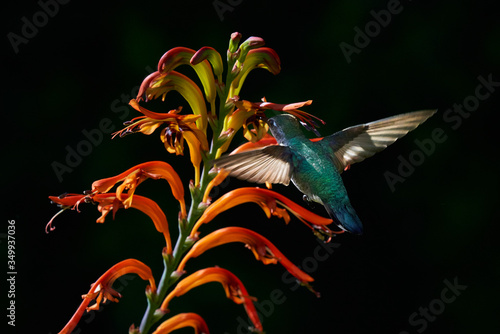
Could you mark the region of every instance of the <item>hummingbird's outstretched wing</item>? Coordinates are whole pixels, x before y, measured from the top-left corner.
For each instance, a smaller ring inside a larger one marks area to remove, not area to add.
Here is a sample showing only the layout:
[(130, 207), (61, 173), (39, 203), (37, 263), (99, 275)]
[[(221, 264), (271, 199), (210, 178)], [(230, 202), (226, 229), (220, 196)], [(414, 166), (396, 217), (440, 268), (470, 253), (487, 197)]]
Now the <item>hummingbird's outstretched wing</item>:
[(368, 123), (350, 127), (324, 138), (318, 142), (328, 152), (330, 152), (336, 167), (340, 174), (347, 167), (355, 163), (360, 162), (376, 153), (381, 151), (394, 142), (418, 126), (438, 111), (436, 110), (422, 110), (394, 116)]
[(280, 183), (288, 186), (290, 181), (293, 167), (292, 162), (292, 154), (290, 148), (286, 146), (276, 145), (272, 145), (263, 148), (221, 157), (213, 162), (216, 168), (224, 168), (232, 176), (255, 183)]

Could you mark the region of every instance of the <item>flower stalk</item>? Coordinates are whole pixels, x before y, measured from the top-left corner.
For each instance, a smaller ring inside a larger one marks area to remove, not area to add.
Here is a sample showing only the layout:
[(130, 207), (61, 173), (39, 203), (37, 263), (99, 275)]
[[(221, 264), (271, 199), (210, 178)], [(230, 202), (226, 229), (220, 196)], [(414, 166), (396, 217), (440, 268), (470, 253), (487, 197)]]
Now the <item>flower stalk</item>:
[[(159, 233), (164, 233), (166, 244), (162, 252), (164, 268), (156, 287), (150, 268), (137, 260), (129, 259), (115, 266), (95, 283), (75, 315), (61, 333), (69, 333), (84, 313), (93, 298), (98, 306), (103, 299), (117, 301), (118, 294), (114, 293), (111, 287), (118, 274), (134, 272), (151, 283), (146, 290), (148, 304), (139, 327), (131, 326), (130, 333), (148, 334), (166, 315), (172, 298), (179, 297), (192, 288), (208, 282), (219, 281), (223, 286), (227, 297), (244, 305), (257, 333), (263, 330), (253, 304), (253, 298), (249, 296), (241, 281), (228, 270), (216, 267), (202, 269), (182, 279), (187, 261), (191, 258), (204, 254), (206, 250), (231, 242), (241, 242), (251, 249), (257, 260), (265, 264), (280, 263), (300, 282), (310, 288), (309, 284), (313, 279), (290, 262), (268, 239), (248, 229), (237, 227), (224, 227), (200, 238), (200, 228), (214, 219), (220, 213), (243, 203), (253, 202), (260, 206), (268, 218), (276, 216), (290, 222), (290, 213), (312, 229), (331, 236), (334, 232), (327, 227), (332, 221), (311, 212), (272, 190), (256, 188), (242, 188), (231, 191), (214, 201), (210, 197), (211, 190), (225, 180), (228, 174), (223, 170), (212, 171), (212, 161), (228, 150), (239, 129), (249, 141), (235, 151), (240, 151), (268, 145), (275, 145), (276, 141), (267, 133), (266, 110), (290, 113), (314, 127), (318, 118), (297, 109), (311, 104), (311, 101), (288, 104), (276, 104), (263, 100), (257, 103), (241, 100), (239, 96), (245, 79), (252, 70), (262, 68), (275, 75), (281, 70), (280, 61), (275, 51), (264, 46), (263, 38), (251, 37), (240, 44), (241, 34), (232, 33), (227, 52), (227, 66), (224, 80), (222, 57), (213, 48), (203, 47), (197, 51), (182, 47), (175, 48), (162, 55), (158, 65), (158, 70), (145, 78), (135, 99), (129, 105), (143, 115), (125, 123), (125, 128), (115, 133), (114, 137), (140, 132), (149, 136), (160, 128), (160, 138), (169, 154), (184, 155), (184, 142), (188, 146), (195, 177), (189, 182), (189, 204), (187, 205), (184, 183), (171, 165), (163, 161), (151, 161), (134, 166), (115, 176), (95, 181), (90, 190), (82, 194), (72, 194), (49, 198), (63, 209), (47, 224), (47, 231), (54, 229), (53, 219), (66, 209), (78, 210), (81, 203), (96, 203), (101, 216), (96, 222), (103, 223), (110, 212), (114, 219), (117, 209), (135, 208), (149, 215)], [(168, 212), (164, 213), (157, 203), (136, 193), (141, 183), (147, 180), (166, 180), (179, 207), (177, 240), (172, 243), (167, 221)], [(169, 333), (175, 329), (190, 326), (197, 332), (208, 333), (207, 323), (197, 314), (185, 313), (171, 317), (158, 326), (153, 333)], [(159, 98), (165, 100), (168, 93), (174, 89), (184, 97), (192, 112), (188, 113), (181, 107), (162, 113), (151, 111), (139, 103)], [(193, 68), (201, 83), (202, 89), (191, 79), (176, 70), (181, 64)]]

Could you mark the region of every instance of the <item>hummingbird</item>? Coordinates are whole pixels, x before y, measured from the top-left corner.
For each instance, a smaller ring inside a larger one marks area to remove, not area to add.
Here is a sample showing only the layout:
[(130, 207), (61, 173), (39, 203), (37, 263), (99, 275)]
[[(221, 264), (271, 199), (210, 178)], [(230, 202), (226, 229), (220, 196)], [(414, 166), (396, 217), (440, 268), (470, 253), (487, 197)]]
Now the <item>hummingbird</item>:
[(367, 123), (349, 127), (314, 142), (308, 139), (303, 133), (301, 123), (295, 116), (288, 114), (281, 114), (268, 119), (267, 123), (272, 134), (278, 144), (230, 155), (226, 155), (214, 160), (215, 167), (224, 169), (232, 176), (254, 183), (277, 183), (288, 186), (291, 180), (297, 189), (303, 193), (304, 200), (316, 202), (324, 206), (329, 215), (338, 227), (345, 231), (359, 235), (363, 233), (363, 226), (356, 212), (352, 206), (340, 174), (349, 168), (352, 164), (360, 162), (385, 148), (417, 127), (438, 111), (436, 110), (421, 110), (402, 114)]

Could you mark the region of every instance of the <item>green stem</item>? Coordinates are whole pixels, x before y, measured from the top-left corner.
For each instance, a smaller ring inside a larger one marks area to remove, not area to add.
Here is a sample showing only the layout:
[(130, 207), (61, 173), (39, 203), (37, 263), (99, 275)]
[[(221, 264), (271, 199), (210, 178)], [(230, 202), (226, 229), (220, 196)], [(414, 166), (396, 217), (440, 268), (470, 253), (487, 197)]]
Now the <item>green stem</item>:
[[(190, 248), (186, 246), (186, 240), (190, 233), (194, 225), (203, 212), (198, 208), (203, 198), (203, 195), (212, 177), (207, 173), (209, 168), (205, 161), (202, 173), (199, 188), (191, 190), (191, 203), (187, 219), (179, 222), (179, 235), (172, 254), (170, 258), (164, 258), (164, 269), (156, 293), (152, 298), (148, 299), (148, 305), (142, 320), (140, 327), (140, 334), (147, 334), (153, 324), (160, 320), (162, 316), (155, 316), (155, 311), (160, 307), (170, 288), (176, 281), (176, 277), (172, 277), (174, 272), (181, 260), (185, 252)], [(218, 145), (212, 145), (208, 158), (214, 156), (220, 146)]]
[[(196, 222), (203, 213), (199, 206), (203, 199), (203, 196), (209, 183), (212, 178), (208, 173), (210, 160), (214, 158), (222, 144), (217, 140), (222, 130), (224, 118), (229, 111), (226, 106), (226, 102), (229, 90), (229, 87), (225, 87), (219, 96), (220, 103), (219, 112), (219, 120), (216, 127), (213, 131), (212, 145), (206, 159), (204, 159), (199, 187), (191, 189), (191, 203), (188, 214), (187, 219), (183, 221), (179, 221), (179, 235), (172, 254), (170, 257), (164, 257), (164, 269), (155, 295), (148, 299), (148, 305), (140, 325), (140, 334), (147, 334), (153, 325), (161, 319), (163, 315), (155, 315), (155, 311), (160, 307), (169, 290), (172, 286), (177, 281), (178, 277), (173, 275), (184, 254), (190, 247), (186, 245), (186, 240)], [(226, 77), (226, 82), (230, 84), (234, 76), (230, 71), (234, 62), (231, 61), (228, 73)]]
[[(192, 196), (191, 206), (189, 212), (187, 220), (179, 223), (179, 235), (171, 257), (164, 258), (164, 269), (158, 286), (156, 295), (152, 298), (148, 300), (148, 305), (140, 326), (140, 334), (147, 334), (153, 324), (160, 320), (161, 316), (155, 316), (155, 312), (160, 306), (166, 296), (169, 289), (176, 281), (172, 275), (175, 269), (181, 261), (183, 255), (187, 250), (185, 243), (191, 229), (184, 228), (190, 225), (192, 227), (198, 218), (196, 214), (193, 215), (201, 201), (199, 196)], [(183, 228), (182, 223), (185, 227)]]

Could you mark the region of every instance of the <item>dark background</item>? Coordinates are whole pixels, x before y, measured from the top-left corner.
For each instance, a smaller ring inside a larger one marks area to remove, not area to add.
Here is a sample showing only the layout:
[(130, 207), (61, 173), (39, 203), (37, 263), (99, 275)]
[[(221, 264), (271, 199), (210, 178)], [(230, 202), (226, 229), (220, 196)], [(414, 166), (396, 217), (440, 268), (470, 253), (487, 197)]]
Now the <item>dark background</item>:
[[(354, 46), (355, 26), (362, 30), (374, 19), (370, 11), (386, 10), (388, 1), (272, 2), (243, 0), (232, 2), (231, 9), (219, 16), (212, 2), (128, 1), (95, 4), (73, 1), (63, 5), (16, 54), (7, 36), (11, 32), (21, 35), (24, 16), (30, 21), (41, 8), (35, 1), (19, 3), (3, 10), (4, 58), (2, 168), (3, 213), (2, 254), (6, 254), (7, 221), (16, 220), (16, 326), (13, 332), (57, 333), (69, 320), (92, 283), (111, 266), (126, 258), (136, 258), (151, 266), (158, 280), (162, 269), (160, 252), (164, 242), (147, 217), (133, 210), (124, 211), (102, 225), (94, 223), (99, 214), (92, 205), (82, 206), (82, 214), (68, 211), (54, 221), (58, 229), (46, 236), (44, 226), (58, 209), (50, 204), (46, 196), (89, 189), (94, 180), (111, 176), (144, 161), (162, 159), (174, 165), (187, 183), (193, 172), (188, 159), (166, 154), (156, 132), (153, 136), (138, 135), (112, 140), (108, 134), (60, 183), (51, 165), (56, 161), (64, 164), (67, 146), (74, 148), (85, 138), (83, 130), (97, 129), (102, 119), (110, 119), (116, 131), (123, 121), (139, 115), (125, 104), (165, 51), (178, 45), (197, 49), (208, 44), (224, 55), (231, 32), (240, 31), (244, 37), (259, 36), (281, 56), (282, 72), (276, 77), (261, 69), (250, 73), (240, 97), (257, 102), (263, 95), (270, 101), (281, 103), (315, 100), (307, 110), (328, 122), (320, 131), (324, 135), (355, 124), (418, 109), (440, 108), (433, 118), (387, 150), (347, 171), (343, 177), (353, 205), (366, 226), (364, 236), (341, 235), (334, 240), (340, 246), (326, 260), (310, 262), (318, 243), (306, 227), (294, 218), (287, 227), (276, 217), (268, 221), (255, 204), (246, 204), (227, 212), (202, 229), (203, 234), (222, 226), (239, 225), (257, 230), (276, 244), (294, 263), (317, 264), (310, 269), (320, 300), (303, 288), (292, 292), (290, 283), (282, 280), (283, 267), (262, 265), (239, 243), (217, 248), (188, 263), (188, 272), (215, 264), (231, 270), (243, 280), (250, 294), (258, 298), (264, 309), (263, 326), (268, 333), (330, 332), (335, 333), (477, 333), (498, 331), (499, 263), (497, 241), (498, 203), (497, 112), (499, 88), (455, 129), (442, 116), (453, 105), (473, 100), (480, 76), (500, 82), (500, 26), (493, 2), (401, 1), (402, 10), (347, 63), (339, 45), (344, 42)], [(116, 283), (124, 298), (82, 318), (80, 333), (126, 332), (131, 323), (139, 324), (145, 309), (144, 282), (133, 275)], [(213, 333), (238, 333), (239, 319), (246, 319), (243, 308), (226, 299), (221, 287), (213, 282), (171, 302), (172, 313), (194, 311), (204, 317)], [(384, 178), (384, 172), (397, 173), (401, 157), (406, 158), (419, 149), (414, 140), (427, 140), (438, 127), (446, 136), (404, 182), (397, 184), (393, 193)], [(148, 181), (137, 191), (156, 200), (165, 209), (175, 237), (177, 208), (165, 181)], [(446, 280), (468, 286), (452, 303), (439, 304)], [(431, 320), (412, 325), (408, 318), (420, 308), (446, 306)], [(157, 104), (155, 111), (171, 110), (183, 102), (174, 94), (165, 104)], [(302, 205), (301, 195), (294, 187), (274, 187)], [(285, 300), (279, 305), (269, 306), (270, 294), (277, 288)], [(219, 194), (246, 183), (232, 180)], [(319, 205), (313, 211), (326, 214)], [(186, 66), (179, 71), (192, 74)], [(240, 135), (234, 145), (244, 141)]]

